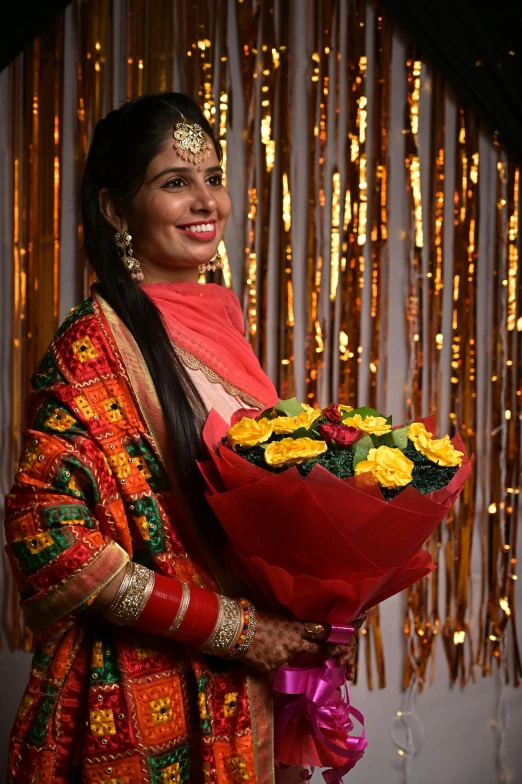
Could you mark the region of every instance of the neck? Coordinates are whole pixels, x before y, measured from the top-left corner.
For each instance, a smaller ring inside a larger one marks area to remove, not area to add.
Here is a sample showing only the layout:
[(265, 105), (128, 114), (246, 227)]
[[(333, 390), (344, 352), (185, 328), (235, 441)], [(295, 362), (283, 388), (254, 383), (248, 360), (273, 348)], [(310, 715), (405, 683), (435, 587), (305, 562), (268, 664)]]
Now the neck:
[(143, 283), (147, 284), (156, 283), (185, 282), (192, 282), (197, 283), (199, 276), (198, 267), (185, 267), (168, 269), (158, 268), (153, 265), (142, 263), (142, 269), (144, 277)]

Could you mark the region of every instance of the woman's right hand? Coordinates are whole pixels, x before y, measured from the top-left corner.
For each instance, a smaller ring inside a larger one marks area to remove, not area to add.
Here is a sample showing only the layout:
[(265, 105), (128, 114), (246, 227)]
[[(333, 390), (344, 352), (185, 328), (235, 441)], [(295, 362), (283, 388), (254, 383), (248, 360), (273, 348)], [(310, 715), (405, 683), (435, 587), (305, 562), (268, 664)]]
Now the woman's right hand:
[(307, 653), (324, 658), (328, 658), (328, 649), (324, 643), (311, 642), (303, 638), (305, 631), (304, 623), (294, 620), (290, 620), (278, 615), (273, 614), (257, 613), (257, 622), (255, 635), (247, 652), (241, 657), (242, 661), (264, 672), (269, 672), (290, 661), (299, 654)]

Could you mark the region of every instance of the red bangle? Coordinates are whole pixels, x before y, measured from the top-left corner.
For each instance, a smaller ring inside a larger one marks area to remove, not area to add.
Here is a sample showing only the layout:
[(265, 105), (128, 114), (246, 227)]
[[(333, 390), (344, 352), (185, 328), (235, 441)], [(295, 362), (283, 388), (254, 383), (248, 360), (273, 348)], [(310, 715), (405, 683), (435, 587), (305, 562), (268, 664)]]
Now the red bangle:
[(138, 620), (137, 626), (146, 631), (165, 636), (178, 612), (182, 595), (182, 585), (179, 580), (156, 574), (153, 592), (150, 597)]
[(191, 586), (191, 593), (190, 602), (184, 618), (179, 628), (173, 636), (177, 640), (190, 644), (196, 647), (203, 645), (210, 636), (214, 628), (218, 618), (219, 610), (219, 602), (217, 596), (212, 592), (207, 589)]

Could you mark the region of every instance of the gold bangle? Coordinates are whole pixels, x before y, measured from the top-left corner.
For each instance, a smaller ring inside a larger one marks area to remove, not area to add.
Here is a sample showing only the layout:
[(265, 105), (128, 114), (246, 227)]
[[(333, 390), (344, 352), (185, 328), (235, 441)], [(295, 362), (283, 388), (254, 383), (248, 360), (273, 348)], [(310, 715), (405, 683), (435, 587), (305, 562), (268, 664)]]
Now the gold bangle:
[(181, 625), (186, 614), (190, 601), (190, 586), (186, 583), (182, 581), (182, 595), (177, 614), (167, 632), (167, 636), (174, 634)]
[(146, 586), (136, 615), (135, 622), (138, 620), (146, 605), (153, 591), (155, 583), (155, 574), (153, 570), (149, 570), (148, 581)]
[(222, 656), (227, 654), (234, 644), (239, 634), (239, 630), (241, 623), (241, 609), (238, 602), (220, 594), (218, 598), (220, 606), (218, 617), (213, 631), (201, 649), (203, 653), (213, 655)]
[(243, 656), (248, 650), (255, 636), (257, 620), (256, 611), (252, 603), (244, 599), (239, 599), (238, 604), (243, 611), (244, 615), (244, 622), (240, 634), (234, 643), (232, 651), (226, 657), (230, 659), (237, 659)]
[(128, 626), (133, 625), (137, 620), (144, 606), (144, 597), (148, 599), (152, 590), (154, 583), (154, 573), (145, 567), (139, 564), (134, 564), (133, 571), (129, 586), (121, 598), (118, 604), (113, 608), (109, 617), (112, 622), (119, 625)]
[(131, 582), (134, 571), (134, 564), (132, 561), (128, 561), (123, 579), (113, 600), (109, 606), (105, 611), (104, 615), (110, 620), (111, 620), (115, 610), (118, 606), (123, 596), (126, 592)]

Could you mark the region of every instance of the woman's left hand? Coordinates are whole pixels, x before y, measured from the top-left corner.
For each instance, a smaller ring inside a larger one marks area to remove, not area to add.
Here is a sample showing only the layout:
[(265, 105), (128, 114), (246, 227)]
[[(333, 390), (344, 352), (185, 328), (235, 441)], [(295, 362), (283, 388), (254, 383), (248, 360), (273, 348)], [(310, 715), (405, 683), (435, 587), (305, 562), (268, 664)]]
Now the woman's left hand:
[(328, 652), (331, 657), (335, 657), (337, 660), (337, 664), (347, 666), (347, 680), (353, 680), (354, 676), (354, 669), (357, 647), (357, 641), (353, 638), (347, 645), (335, 644), (328, 644)]

